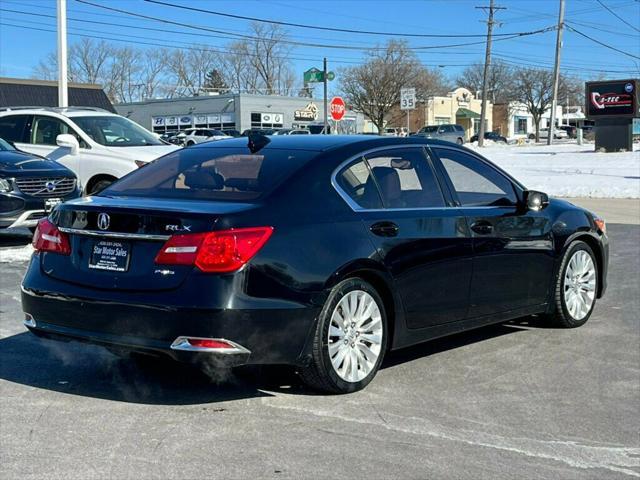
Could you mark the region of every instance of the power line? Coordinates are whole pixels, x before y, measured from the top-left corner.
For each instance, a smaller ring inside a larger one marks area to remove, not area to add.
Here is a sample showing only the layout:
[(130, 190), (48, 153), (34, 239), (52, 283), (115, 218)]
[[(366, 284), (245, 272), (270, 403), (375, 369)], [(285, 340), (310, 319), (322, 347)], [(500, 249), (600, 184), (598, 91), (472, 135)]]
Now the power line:
[[(221, 31), (202, 26), (194, 25), (142, 14), (90, 2), (86, 0), (76, 0), (77, 2), (93, 6), (94, 7), (125, 14), (136, 17), (168, 24), (176, 25), (198, 30), (208, 31), (216, 33), (221, 33)], [(284, 43), (299, 46), (303, 46), (321, 48), (337, 48), (362, 51), (384, 51), (387, 47), (373, 47), (339, 46), (324, 44), (312, 44), (300, 42), (295, 42), (284, 40), (278, 40)], [(483, 41), (443, 45), (435, 45), (415, 47), (406, 47), (410, 50), (417, 51), (444, 48), (454, 48), (475, 45), (481, 45), (486, 42)], [(509, 34), (510, 36), (500, 38), (495, 41), (501, 41), (553, 31), (556, 26), (552, 26), (528, 32), (520, 32)], [(261, 40), (261, 38), (249, 35), (237, 34), (233, 34), (243, 38), (255, 40)]]
[(565, 23), (565, 27), (575, 33), (591, 41), (604, 47), (622, 54), (640, 60), (640, 56), (633, 55), (629, 53), (607, 44), (596, 39), (570, 26)]
[(596, 0), (599, 4), (622, 22), (630, 27), (636, 31), (640, 32), (640, 29), (628, 22), (623, 18), (621, 17), (605, 4), (600, 0)]
[[(484, 38), (485, 34), (422, 34), (374, 31), (347, 29), (332, 27), (324, 27), (312, 25), (280, 21), (276, 20), (245, 16), (187, 6), (183, 5), (177, 5), (170, 3), (157, 0), (143, 0), (147, 2), (171, 7), (175, 8), (218, 16), (256, 22), (274, 24), (292, 27), (345, 33), (390, 36), (425, 38)], [(518, 35), (518, 33), (503, 33), (495, 36), (507, 36)], [(88, 2), (77, 0), (87, 4)]]

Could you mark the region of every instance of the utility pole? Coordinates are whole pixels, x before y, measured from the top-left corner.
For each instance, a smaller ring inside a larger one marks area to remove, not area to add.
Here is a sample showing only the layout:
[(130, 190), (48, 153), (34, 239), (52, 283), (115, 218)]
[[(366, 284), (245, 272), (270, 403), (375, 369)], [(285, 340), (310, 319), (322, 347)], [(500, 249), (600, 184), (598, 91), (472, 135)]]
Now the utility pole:
[(504, 7), (499, 7), (494, 5), (494, 0), (490, 0), (490, 4), (489, 7), (483, 6), (475, 8), (489, 11), (489, 17), (487, 23), (487, 36), (485, 58), (483, 74), (482, 100), (481, 107), (481, 112), (480, 125), (478, 135), (478, 146), (482, 147), (484, 142), (485, 125), (487, 114), (487, 82), (489, 74), (491, 55), (492, 36), (494, 23), (494, 11), (507, 9)]
[(560, 63), (564, 22), (565, 0), (560, 0), (559, 15), (558, 20), (555, 59), (554, 72), (553, 94), (550, 116), (549, 132), (546, 144), (551, 145), (553, 141), (556, 117), (557, 100), (559, 83), (560, 69)]
[(58, 56), (57, 60), (58, 64), (58, 107), (67, 107), (68, 105), (67, 67), (67, 30), (66, 7), (66, 0), (57, 0), (57, 38)]
[(327, 60), (324, 56), (323, 63), (323, 83), (324, 97), (323, 101), (324, 107), (324, 124), (323, 133), (327, 135), (328, 131), (327, 97), (327, 77), (328, 73), (327, 68)]

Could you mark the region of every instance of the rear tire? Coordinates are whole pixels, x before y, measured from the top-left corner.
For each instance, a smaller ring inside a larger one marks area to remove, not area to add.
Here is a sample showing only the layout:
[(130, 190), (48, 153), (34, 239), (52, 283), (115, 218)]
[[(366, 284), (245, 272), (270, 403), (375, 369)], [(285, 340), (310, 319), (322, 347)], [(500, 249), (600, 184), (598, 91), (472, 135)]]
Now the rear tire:
[(332, 290), (319, 316), (315, 329), (312, 347), (312, 358), (310, 364), (298, 371), (302, 379), (310, 388), (323, 392), (341, 394), (354, 392), (363, 389), (375, 376), (382, 362), (387, 346), (387, 320), (383, 302), (375, 288), (360, 278), (350, 278), (339, 283)]
[(595, 306), (598, 287), (598, 265), (594, 254), (589, 245), (581, 241), (574, 241), (565, 252), (560, 269), (555, 291), (555, 312), (549, 318), (550, 323), (556, 327), (567, 328), (574, 328), (585, 324), (591, 315)]
[(458, 138), (456, 141), (457, 144), (459, 145), (463, 145), (464, 141), (462, 138)]

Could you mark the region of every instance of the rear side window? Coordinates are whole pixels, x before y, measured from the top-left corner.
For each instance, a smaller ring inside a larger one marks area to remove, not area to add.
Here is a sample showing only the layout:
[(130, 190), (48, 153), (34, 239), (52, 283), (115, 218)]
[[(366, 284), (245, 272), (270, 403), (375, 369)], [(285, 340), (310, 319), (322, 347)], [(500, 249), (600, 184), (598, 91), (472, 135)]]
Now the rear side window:
[(366, 157), (380, 191), (385, 208), (415, 208), (444, 207), (444, 199), (432, 170), (425, 157), (422, 149), (408, 149), (386, 150)]
[(102, 192), (107, 196), (134, 196), (225, 201), (251, 201), (265, 196), (306, 164), (317, 153), (312, 151), (304, 151), (272, 149), (264, 149), (252, 154), (245, 148), (191, 148), (178, 150), (167, 155), (122, 178)]
[(336, 179), (342, 190), (360, 207), (366, 209), (379, 209), (383, 208), (382, 200), (371, 172), (365, 160), (362, 159), (352, 164), (341, 172)]
[(26, 128), (28, 121), (31, 117), (30, 115), (8, 115), (0, 118), (0, 137), (6, 141), (14, 143), (28, 143)]
[(453, 185), (460, 203), (464, 206), (510, 206), (516, 204), (517, 198), (512, 183), (500, 173), (476, 158), (463, 152), (435, 147), (434, 149), (441, 161)]
[(354, 163), (341, 172), (338, 178), (338, 182), (344, 192), (348, 194), (354, 202), (364, 209), (397, 208), (413, 208), (444, 207), (444, 200), (431, 168), (424, 155), (422, 149), (397, 149), (385, 150), (371, 154), (364, 159)]

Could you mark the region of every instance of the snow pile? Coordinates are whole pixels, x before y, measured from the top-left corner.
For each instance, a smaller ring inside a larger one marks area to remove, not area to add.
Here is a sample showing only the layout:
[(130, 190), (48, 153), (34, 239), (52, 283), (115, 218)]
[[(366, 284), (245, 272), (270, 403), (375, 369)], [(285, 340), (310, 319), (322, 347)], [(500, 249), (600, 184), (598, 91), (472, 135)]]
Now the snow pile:
[(20, 247), (4, 248), (0, 249), (0, 263), (4, 263), (25, 262), (29, 261), (34, 250), (31, 244), (24, 246)]
[(609, 153), (595, 152), (593, 145), (562, 144), (553, 146), (541, 145), (495, 145), (479, 148), (474, 145), (467, 145), (515, 177), (529, 189), (542, 191), (554, 196), (570, 197), (619, 198), (640, 198), (640, 151), (627, 152)]

